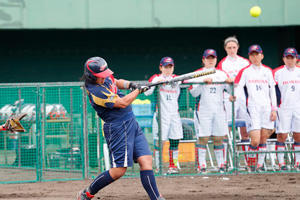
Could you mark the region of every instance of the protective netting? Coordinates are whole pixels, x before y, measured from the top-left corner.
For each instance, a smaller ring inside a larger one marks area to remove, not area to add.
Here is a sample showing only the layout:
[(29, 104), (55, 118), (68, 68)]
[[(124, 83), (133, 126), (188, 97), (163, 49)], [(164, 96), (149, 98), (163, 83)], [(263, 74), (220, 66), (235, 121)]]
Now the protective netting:
[[(26, 131), (22, 133), (10, 133), (3, 130), (0, 135), (0, 165), (1, 183), (46, 181), (53, 180), (68, 180), (92, 178), (101, 172), (110, 168), (109, 153), (102, 130), (103, 123), (89, 103), (85, 90), (82, 83), (37, 83), (33, 84), (0, 84), (0, 123), (4, 124), (6, 119), (15, 114), (27, 113), (26, 117), (21, 121)], [(227, 147), (223, 154), (227, 160), (224, 172), (220, 172), (218, 164), (216, 142), (216, 138), (210, 136), (206, 145), (202, 146), (196, 134), (195, 119), (195, 111), (198, 107), (198, 97), (193, 97), (189, 89), (190, 85), (182, 84), (180, 88), (180, 94), (178, 98), (178, 111), (180, 120), (172, 131), (182, 131), (182, 139), (176, 140), (162, 139), (162, 129), (165, 129), (162, 118), (169, 114), (162, 111), (160, 96), (158, 94), (159, 88), (155, 89), (151, 95), (141, 94), (132, 104), (132, 108), (137, 120), (147, 139), (153, 155), (153, 168), (157, 176), (169, 176), (200, 175), (204, 174), (198, 169), (200, 159), (206, 163), (206, 175), (214, 174), (253, 173), (297, 172), (295, 165), (295, 154), (292, 135), (290, 134), (283, 150), (276, 151), (275, 146), (276, 138), (268, 139), (266, 152), (256, 151), (254, 155), (265, 154), (263, 170), (249, 170), (247, 156), (251, 153), (247, 152), (249, 142), (241, 141), (240, 127), (245, 125), (244, 119), (227, 119), (228, 126), (234, 127), (222, 143)], [(135, 164), (126, 171), (126, 177), (139, 176), (139, 164)], [(279, 152), (286, 165), (285, 170), (279, 165), (277, 157)], [(205, 149), (205, 154), (199, 154), (198, 148)], [(126, 95), (131, 91), (123, 90)], [(217, 105), (221, 113), (222, 106)], [(179, 169), (169, 169), (174, 167), (175, 166)], [(204, 159), (200, 155), (205, 155)]]

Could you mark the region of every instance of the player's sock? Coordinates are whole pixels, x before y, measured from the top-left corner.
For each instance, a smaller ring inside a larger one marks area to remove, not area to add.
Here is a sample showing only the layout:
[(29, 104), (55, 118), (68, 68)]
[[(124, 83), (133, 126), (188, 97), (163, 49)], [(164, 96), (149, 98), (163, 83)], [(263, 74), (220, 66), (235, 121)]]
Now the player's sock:
[(173, 153), (173, 158), (174, 166), (178, 168), (180, 168), (178, 158), (179, 154), (179, 150), (174, 150)]
[(223, 139), (223, 143), (224, 149), (223, 147), (224, 158), (223, 156), (224, 160), (224, 164), (227, 164), (227, 155), (228, 143), (228, 139), (226, 135), (226, 138)]
[[(259, 167), (263, 166), (265, 158), (265, 155), (267, 154), (263, 153), (259, 153), (258, 156), (257, 166)], [(266, 143), (262, 144), (259, 144), (259, 151), (261, 152), (265, 152), (267, 149)]]
[(174, 151), (173, 150), (169, 150), (169, 168), (171, 168), (175, 167), (173, 159), (173, 153)]
[(115, 181), (114, 180), (110, 175), (108, 170), (107, 170), (96, 177), (89, 187), (88, 190), (91, 195), (93, 195), (95, 194), (100, 190), (111, 183)]
[[(173, 167), (179, 167), (178, 159), (178, 155), (179, 151), (178, 153), (179, 140), (175, 139), (169, 139), (170, 143), (169, 152), (171, 152), (172, 152), (172, 156), (171, 153), (170, 153), (169, 157), (170, 155), (170, 166)], [(172, 161), (171, 159), (172, 157)]]
[(199, 168), (200, 167), (199, 164), (199, 153), (198, 155), (199, 149), (199, 144), (196, 144), (195, 147), (195, 151), (196, 163), (196, 167)]
[(156, 182), (153, 171), (151, 170), (142, 170), (144, 171), (140, 171), (140, 176), (142, 184), (144, 188), (148, 194), (151, 200), (155, 200), (159, 199), (160, 195), (157, 187)]
[[(294, 150), (299, 151), (300, 149), (300, 142), (294, 142), (294, 146), (293, 144)], [(295, 164), (300, 163), (300, 153), (295, 153)]]
[(198, 154), (199, 164), (200, 168), (206, 168), (206, 146), (204, 145), (200, 145), (199, 143), (198, 148), (199, 146), (198, 150)]
[[(277, 157), (279, 165), (281, 166), (285, 165), (284, 158), (284, 153), (277, 153)], [(285, 150), (285, 143), (280, 142), (276, 142), (276, 151), (281, 151)]]
[(222, 145), (216, 146), (215, 144), (214, 149), (214, 151), (216, 158), (219, 169), (220, 167), (224, 167), (224, 155), (223, 150), (224, 152), (224, 146)]
[[(245, 152), (249, 151), (248, 150), (249, 146), (248, 144), (243, 144), (242, 146), (242, 150)], [(243, 139), (242, 138), (241, 143), (248, 143), (251, 141), (248, 139)], [(245, 159), (247, 162), (248, 158), (247, 154), (244, 154)]]
[(248, 150), (250, 152), (254, 152), (250, 154), (248, 154), (248, 166), (251, 167), (255, 167), (256, 165), (256, 158), (257, 154), (255, 153), (258, 149), (258, 147), (252, 146), (250, 143)]

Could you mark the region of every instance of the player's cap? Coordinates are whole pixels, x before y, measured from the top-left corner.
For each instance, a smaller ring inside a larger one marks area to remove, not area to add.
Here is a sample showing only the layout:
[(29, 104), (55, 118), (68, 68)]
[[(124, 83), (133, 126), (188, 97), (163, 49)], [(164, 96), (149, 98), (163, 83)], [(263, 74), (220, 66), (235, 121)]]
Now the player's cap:
[(85, 64), (85, 70), (89, 73), (96, 77), (105, 78), (113, 74), (113, 72), (109, 69), (107, 64), (105, 60), (103, 58), (99, 57), (92, 57), (87, 60)]
[(203, 54), (203, 58), (208, 58), (206, 57), (212, 56), (217, 57), (217, 54), (215, 50), (213, 49), (206, 49)]
[(289, 47), (291, 48), (286, 48), (283, 54), (283, 57), (289, 56), (296, 57), (298, 60), (298, 54), (296, 49), (294, 48)]
[(261, 49), (260, 45), (254, 44), (256, 45), (251, 45), (248, 50), (248, 54), (251, 54), (252, 52), (263, 53), (262, 48)]
[(174, 65), (174, 60), (170, 57), (163, 57), (160, 62), (160, 66)]

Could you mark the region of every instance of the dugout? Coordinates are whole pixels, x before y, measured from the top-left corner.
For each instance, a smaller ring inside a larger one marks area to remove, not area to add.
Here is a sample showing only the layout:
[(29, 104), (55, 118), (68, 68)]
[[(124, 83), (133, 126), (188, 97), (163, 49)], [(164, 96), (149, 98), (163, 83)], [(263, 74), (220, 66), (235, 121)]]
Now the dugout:
[(300, 26), (292, 26), (288, 27), (223, 28), (201, 28), (129, 29), (67, 30), (6, 30), (0, 32), (1, 47), (0, 48), (0, 62), (2, 74), (1, 82), (43, 82), (66, 81), (78, 81), (82, 73), (82, 67), (86, 59), (92, 56), (98, 55), (104, 57), (114, 72), (120, 77), (132, 80), (144, 80), (149, 78), (152, 74), (160, 72), (158, 70), (159, 59), (164, 56), (170, 56), (174, 58), (175, 62), (175, 73), (180, 74), (193, 71), (201, 66), (201, 59), (203, 51), (207, 48), (213, 48), (217, 50), (219, 60), (225, 56), (225, 52), (223, 49), (223, 41), (227, 36), (236, 35), (240, 42), (240, 55), (247, 57), (247, 49), (251, 44), (256, 43), (260, 44), (264, 50), (265, 56), (263, 63), (273, 68), (282, 64), (282, 53), (285, 48), (291, 46), (296, 47), (300, 52)]

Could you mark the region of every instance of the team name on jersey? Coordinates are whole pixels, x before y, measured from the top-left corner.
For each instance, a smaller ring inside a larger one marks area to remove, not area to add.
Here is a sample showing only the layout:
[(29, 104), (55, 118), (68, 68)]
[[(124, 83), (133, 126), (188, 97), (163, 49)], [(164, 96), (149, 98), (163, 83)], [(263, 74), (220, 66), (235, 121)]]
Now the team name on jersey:
[(257, 83), (268, 84), (268, 81), (266, 80), (248, 80), (248, 83)]
[(177, 93), (177, 90), (170, 90), (162, 88), (160, 88), (161, 93), (162, 92), (171, 93)]
[(290, 80), (288, 81), (283, 81), (282, 83), (283, 85), (292, 84), (300, 84), (300, 80)]

